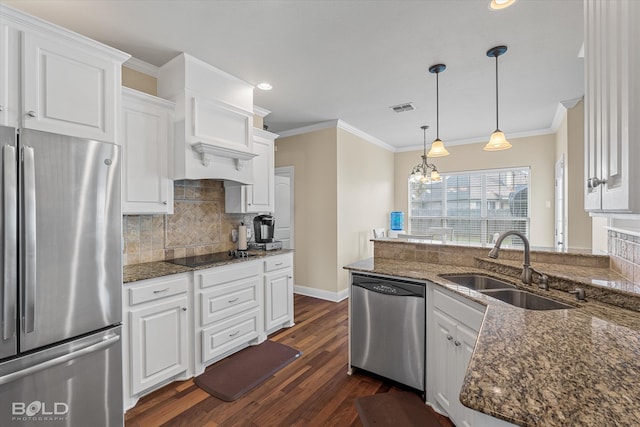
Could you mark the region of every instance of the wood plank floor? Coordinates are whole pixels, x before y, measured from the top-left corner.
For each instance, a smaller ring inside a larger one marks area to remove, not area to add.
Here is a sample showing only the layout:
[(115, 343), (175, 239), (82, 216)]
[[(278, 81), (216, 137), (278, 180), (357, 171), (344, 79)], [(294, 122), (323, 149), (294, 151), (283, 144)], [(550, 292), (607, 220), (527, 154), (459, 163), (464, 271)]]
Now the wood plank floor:
[[(196, 386), (192, 380), (172, 383), (142, 398), (137, 405), (125, 414), (125, 427), (170, 426), (210, 427), (224, 426), (361, 426), (354, 403), (356, 397), (401, 390), (402, 386), (358, 372), (347, 376), (348, 354), (348, 300), (337, 303), (295, 295), (295, 326), (271, 335), (270, 339), (301, 350), (302, 356), (246, 395), (233, 402), (225, 402), (211, 396)], [(449, 419), (436, 414), (443, 427), (453, 426)]]

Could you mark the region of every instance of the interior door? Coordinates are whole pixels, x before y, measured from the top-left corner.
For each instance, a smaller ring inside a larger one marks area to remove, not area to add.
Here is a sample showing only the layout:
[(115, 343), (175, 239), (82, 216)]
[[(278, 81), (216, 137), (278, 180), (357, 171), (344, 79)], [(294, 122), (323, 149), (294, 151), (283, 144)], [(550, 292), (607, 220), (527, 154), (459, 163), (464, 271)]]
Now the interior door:
[(121, 213), (119, 147), (113, 144), (23, 129), (19, 139), (20, 152), (22, 157), (20, 179), (23, 211), (20, 217), (22, 261), (20, 318), (24, 319), (21, 328), (20, 350), (25, 351), (67, 339), (121, 322)]
[(284, 249), (294, 249), (294, 187), (293, 183), (294, 173), (293, 167), (276, 168), (275, 179), (275, 206), (274, 213), (275, 221), (274, 236), (275, 240), (282, 241)]

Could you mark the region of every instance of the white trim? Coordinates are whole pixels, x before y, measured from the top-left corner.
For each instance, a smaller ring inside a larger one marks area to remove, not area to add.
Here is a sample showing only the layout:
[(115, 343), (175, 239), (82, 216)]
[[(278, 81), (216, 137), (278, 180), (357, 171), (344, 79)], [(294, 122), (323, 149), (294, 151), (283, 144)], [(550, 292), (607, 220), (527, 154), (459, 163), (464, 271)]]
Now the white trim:
[(348, 298), (348, 288), (338, 292), (333, 292), (304, 286), (296, 285), (294, 287), (294, 293), (302, 295), (321, 299), (333, 302), (339, 302), (347, 298)]
[(640, 237), (640, 232), (638, 231), (633, 231), (626, 229), (615, 227), (610, 226), (606, 226), (602, 228), (604, 228), (607, 230), (617, 232), (628, 235), (638, 237)]
[(123, 65), (127, 68), (134, 70), (153, 77), (158, 78), (159, 76), (160, 68), (154, 65), (141, 60), (134, 57), (129, 58)]
[[(290, 224), (289, 249), (295, 249), (295, 209), (294, 211), (295, 203), (295, 166), (283, 166), (281, 167), (276, 167), (274, 170), (274, 175), (279, 176), (288, 176), (290, 179), (290, 217), (291, 219)], [(275, 209), (275, 200), (274, 202), (274, 211)]]
[(263, 118), (271, 113), (271, 111), (264, 108), (260, 107), (256, 105), (253, 105), (253, 109), (254, 115), (256, 115)]
[(328, 120), (330, 121), (320, 122), (315, 124), (293, 129), (283, 131), (279, 133), (281, 139), (282, 138), (304, 134), (326, 129), (330, 128), (337, 127), (338, 120)]
[(566, 116), (567, 111), (569, 107), (565, 106), (564, 102), (560, 102), (557, 106), (553, 121), (552, 120), (551, 129), (554, 129), (556, 133), (558, 129), (559, 128), (561, 123)]
[(258, 136), (265, 139), (269, 139), (274, 140), (279, 137), (279, 135), (256, 127), (252, 128), (254, 137)]
[(45, 37), (48, 35), (52, 35), (63, 38), (74, 43), (79, 44), (78, 48), (85, 50), (96, 56), (107, 56), (110, 60), (122, 63), (131, 57), (131, 55), (100, 42), (96, 41), (85, 36), (62, 27), (9, 6), (5, 5), (0, 2), (0, 22), (6, 23), (5, 19), (21, 30), (27, 28), (37, 32)]
[(391, 152), (396, 152), (396, 148), (373, 136), (350, 125), (342, 120), (338, 120), (337, 127), (350, 133), (374, 145), (376, 145), (387, 150)]
[(280, 138), (281, 138), (304, 134), (331, 128), (339, 128), (348, 132), (374, 145), (376, 145), (391, 152), (397, 152), (396, 148), (389, 144), (339, 119), (335, 119), (293, 129), (280, 132)]
[(122, 90), (122, 95), (145, 102), (150, 103), (165, 108), (175, 108), (175, 102), (174, 102), (155, 96), (133, 89), (124, 86), (120, 89)]

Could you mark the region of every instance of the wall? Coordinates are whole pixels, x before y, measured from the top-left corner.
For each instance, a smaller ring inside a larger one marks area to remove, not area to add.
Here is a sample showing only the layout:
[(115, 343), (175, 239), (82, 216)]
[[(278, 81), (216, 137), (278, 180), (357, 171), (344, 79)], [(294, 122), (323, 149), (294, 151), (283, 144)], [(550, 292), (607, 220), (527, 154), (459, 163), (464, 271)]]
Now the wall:
[(342, 267), (337, 264), (336, 248), (338, 243), (337, 236), (337, 159), (336, 155), (337, 139), (337, 128), (331, 128), (309, 133), (276, 139), (275, 167), (293, 166), (295, 171), (294, 197), (295, 251), (294, 274), (296, 285), (333, 293), (337, 292), (337, 270)]
[[(448, 146), (449, 156), (431, 159), (441, 172), (454, 172), (524, 166), (531, 166), (530, 209), (530, 239), (533, 246), (554, 247), (554, 172), (555, 134), (509, 139), (513, 147), (509, 150), (494, 152), (487, 152), (483, 150), (484, 143)], [(395, 209), (406, 212), (408, 208), (408, 188), (407, 179), (412, 168), (421, 161), (422, 150), (396, 153), (395, 166)]]
[(123, 215), (124, 254), (123, 263), (127, 265), (178, 258), (216, 252), (223, 252), (234, 249), (235, 245), (231, 240), (231, 230), (239, 225), (242, 220), (251, 227), (253, 215), (229, 214), (224, 213), (224, 193), (223, 180), (183, 180), (174, 182), (174, 215)]
[(568, 138), (567, 153), (565, 165), (565, 172), (566, 190), (565, 195), (568, 214), (567, 221), (568, 248), (592, 248), (592, 219), (584, 209), (584, 184), (585, 180), (584, 169), (585, 148), (584, 137), (584, 103), (582, 99), (577, 105), (567, 111), (567, 130)]
[(337, 235), (338, 239), (337, 256), (338, 272), (337, 291), (342, 291), (348, 289), (348, 273), (342, 266), (373, 256), (372, 232), (373, 228), (387, 228), (389, 214), (393, 209), (394, 153), (375, 145), (338, 127), (337, 142), (337, 186), (338, 196), (337, 208), (338, 224)]
[(122, 66), (122, 85), (157, 97), (157, 79), (154, 77), (132, 69)]

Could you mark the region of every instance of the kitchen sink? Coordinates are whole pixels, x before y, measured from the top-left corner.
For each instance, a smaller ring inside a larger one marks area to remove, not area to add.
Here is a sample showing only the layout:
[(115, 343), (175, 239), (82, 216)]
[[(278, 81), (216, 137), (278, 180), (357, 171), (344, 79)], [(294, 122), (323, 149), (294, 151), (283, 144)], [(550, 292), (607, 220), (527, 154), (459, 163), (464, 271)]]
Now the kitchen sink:
[(576, 307), (528, 292), (515, 289), (503, 289), (501, 290), (485, 290), (481, 292), (486, 295), (495, 298), (511, 305), (526, 309), (535, 310), (545, 310), (568, 309), (574, 308)]
[(474, 274), (464, 275), (452, 275), (447, 274), (439, 276), (457, 284), (477, 291), (486, 290), (509, 289), (515, 289), (516, 286), (498, 279), (483, 275)]

